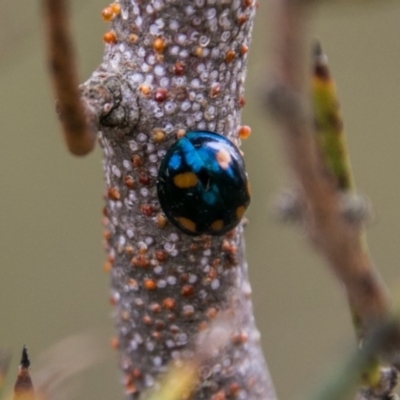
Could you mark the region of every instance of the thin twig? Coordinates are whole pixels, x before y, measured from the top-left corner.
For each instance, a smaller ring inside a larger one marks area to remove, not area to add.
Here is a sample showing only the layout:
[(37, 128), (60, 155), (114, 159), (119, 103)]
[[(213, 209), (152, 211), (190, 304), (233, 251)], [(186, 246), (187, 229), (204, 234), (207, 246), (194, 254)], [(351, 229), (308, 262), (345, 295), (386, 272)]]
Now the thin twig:
[(269, 14), (274, 23), (274, 34), (271, 40), (275, 44), (272, 63), (274, 84), (268, 95), (269, 105), (275, 115), (279, 117), (281, 132), (287, 156), (306, 208), (305, 215), (309, 236), (319, 252), (326, 258), (331, 268), (345, 286), (350, 303), (360, 317), (363, 335), (377, 322), (387, 316), (389, 308), (389, 299), (385, 288), (373, 267), (370, 258), (359, 239), (360, 233), (359, 226), (348, 221), (342, 216), (339, 193), (334, 181), (326, 176), (317, 148), (308, 98), (309, 94), (304, 82), (309, 82), (309, 73), (304, 67), (309, 48), (306, 38), (306, 32), (308, 25), (309, 2), (305, 1), (276, 0), (271, 2)]
[[(387, 318), (390, 308), (389, 298), (386, 289), (372, 265), (360, 224), (345, 218), (343, 212), (341, 201), (344, 190), (350, 189), (352, 180), (350, 167), (343, 139), (343, 131), (340, 137), (335, 129), (335, 154), (328, 154), (333, 151), (331, 142), (327, 150), (325, 140), (333, 138), (330, 130), (324, 132), (321, 118), (332, 117), (334, 115), (317, 115), (317, 131), (315, 127), (314, 114), (322, 111), (317, 103), (311, 112), (309, 88), (305, 85), (309, 80), (309, 73), (305, 67), (309, 48), (306, 32), (307, 32), (311, 1), (276, 0), (269, 11), (275, 27), (272, 42), (275, 46), (272, 61), (274, 83), (268, 94), (269, 106), (278, 119), (288, 160), (297, 184), (301, 203), (304, 207), (302, 215), (305, 221), (309, 237), (316, 248), (325, 258), (333, 271), (345, 286), (358, 338), (361, 344), (376, 326)], [(377, 390), (382, 387), (384, 375), (376, 353), (362, 374), (365, 382), (371, 388), (370, 392), (362, 392), (362, 397), (366, 393), (368, 399), (376, 398)], [(342, 158), (339, 169), (334, 167), (333, 157), (338, 155)]]
[(86, 118), (84, 109), (80, 99), (78, 87), (78, 79), (74, 63), (74, 55), (72, 43), (70, 36), (67, 15), (67, 0), (43, 0), (43, 6), (47, 31), (46, 35), (49, 70), (52, 77), (55, 93), (58, 100), (58, 106), (62, 120), (65, 140), (70, 151), (76, 155), (84, 155), (88, 153), (93, 149), (95, 142), (95, 134), (89, 125)]

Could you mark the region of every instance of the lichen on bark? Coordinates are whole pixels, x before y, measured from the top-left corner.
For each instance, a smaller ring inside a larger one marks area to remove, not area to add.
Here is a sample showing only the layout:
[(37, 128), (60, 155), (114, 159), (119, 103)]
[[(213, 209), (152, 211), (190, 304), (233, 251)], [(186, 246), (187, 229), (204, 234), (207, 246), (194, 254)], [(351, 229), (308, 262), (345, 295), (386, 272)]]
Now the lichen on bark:
[(106, 246), (111, 268), (111, 296), (119, 339), (120, 364), (127, 393), (139, 399), (145, 390), (157, 385), (156, 381), (167, 369), (170, 361), (196, 357), (196, 335), (208, 327), (221, 311), (229, 315), (232, 332), (230, 339), (217, 353), (203, 365), (192, 399), (223, 399), (227, 398), (274, 400), (275, 396), (259, 343), (259, 334), (254, 323), (243, 243), (243, 223), (227, 235), (220, 237), (208, 236), (190, 237), (166, 221), (157, 199), (156, 182), (158, 167), (168, 148), (187, 130), (207, 130), (219, 132), (240, 146), (238, 135), (241, 108), (244, 104), (243, 91), (247, 54), (256, 6), (255, 0), (121, 0), (108, 34), (103, 64), (81, 88), (85, 109), (96, 112), (101, 146), (104, 152), (104, 167), (107, 189), (105, 213)]

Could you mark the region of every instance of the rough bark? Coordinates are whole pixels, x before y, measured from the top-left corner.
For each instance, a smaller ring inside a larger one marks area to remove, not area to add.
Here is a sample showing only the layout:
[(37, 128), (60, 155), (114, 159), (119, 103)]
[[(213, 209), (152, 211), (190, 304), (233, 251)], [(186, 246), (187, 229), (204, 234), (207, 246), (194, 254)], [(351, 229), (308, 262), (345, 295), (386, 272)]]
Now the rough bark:
[(243, 90), (247, 53), (256, 6), (255, 0), (121, 0), (109, 34), (103, 62), (99, 68), (81, 88), (83, 102), (92, 122), (97, 119), (101, 145), (104, 151), (104, 169), (107, 187), (105, 218), (107, 250), (111, 269), (112, 301), (119, 338), (120, 363), (127, 392), (140, 399), (144, 390), (155, 386), (157, 378), (166, 371), (171, 360), (196, 357), (195, 340), (197, 333), (205, 329), (222, 310), (231, 318), (232, 335), (230, 340), (203, 367), (192, 399), (223, 399), (228, 398), (274, 400), (275, 396), (259, 343), (259, 334), (254, 324), (243, 242), (243, 224), (223, 237), (189, 237), (167, 222), (160, 208), (156, 190), (156, 178), (159, 165), (168, 148), (186, 131), (204, 129), (219, 132), (239, 145), (238, 131), (241, 108), (244, 104)]

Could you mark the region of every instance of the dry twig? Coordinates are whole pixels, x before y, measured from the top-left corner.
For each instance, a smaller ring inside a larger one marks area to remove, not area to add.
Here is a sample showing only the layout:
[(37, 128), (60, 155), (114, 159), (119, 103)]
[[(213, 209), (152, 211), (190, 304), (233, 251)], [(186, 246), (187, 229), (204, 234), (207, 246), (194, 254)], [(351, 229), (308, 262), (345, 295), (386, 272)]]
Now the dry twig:
[(49, 71), (53, 81), (54, 90), (58, 101), (58, 107), (62, 122), (65, 140), (70, 151), (76, 155), (84, 155), (88, 153), (93, 149), (95, 143), (96, 133), (95, 128), (88, 123), (84, 108), (81, 102), (78, 86), (78, 80), (76, 69), (72, 42), (70, 38), (68, 18), (67, 0), (43, 0), (43, 7), (47, 31), (46, 34)]
[[(273, 114), (277, 117), (286, 154), (297, 185), (303, 208), (302, 215), (305, 221), (308, 235), (317, 250), (324, 256), (332, 270), (345, 287), (359, 337), (362, 342), (377, 325), (387, 318), (390, 311), (390, 304), (387, 291), (373, 267), (362, 236), (361, 225), (343, 217), (341, 185), (346, 185), (342, 189), (348, 189), (351, 185), (351, 172), (338, 176), (325, 165), (326, 156), (316, 140), (314, 120), (309, 100), (310, 96), (309, 89), (306, 84), (309, 80), (309, 73), (306, 67), (309, 51), (307, 36), (308, 22), (312, 8), (312, 2), (304, 0), (273, 0), (269, 10), (269, 15), (275, 29), (271, 38), (273, 49), (272, 61), (273, 83), (268, 93), (268, 104)], [(367, 382), (379, 385), (380, 374), (375, 374), (376, 380), (370, 377)], [(343, 152), (343, 157), (347, 156), (341, 146), (338, 151)]]

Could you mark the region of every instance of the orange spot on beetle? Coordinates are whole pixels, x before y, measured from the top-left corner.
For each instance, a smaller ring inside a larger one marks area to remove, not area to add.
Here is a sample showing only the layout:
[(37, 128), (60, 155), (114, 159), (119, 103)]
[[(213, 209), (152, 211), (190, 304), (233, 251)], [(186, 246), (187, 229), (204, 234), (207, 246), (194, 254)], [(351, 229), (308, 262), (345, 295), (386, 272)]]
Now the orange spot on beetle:
[(192, 232), (196, 232), (196, 225), (194, 222), (187, 218), (183, 217), (178, 217), (176, 218), (180, 225), (181, 225), (188, 230)]
[(173, 179), (174, 184), (179, 188), (187, 189), (196, 186), (198, 183), (198, 179), (196, 175), (192, 172), (186, 172), (175, 175)]
[(241, 219), (243, 216), (245, 211), (245, 207), (241, 206), (239, 206), (236, 210), (236, 215), (237, 219)]
[(219, 219), (220, 220), (215, 220), (211, 225), (211, 229), (215, 231), (219, 231), (224, 227), (224, 223), (223, 220)]

